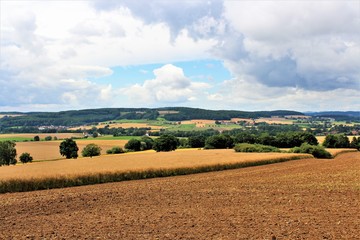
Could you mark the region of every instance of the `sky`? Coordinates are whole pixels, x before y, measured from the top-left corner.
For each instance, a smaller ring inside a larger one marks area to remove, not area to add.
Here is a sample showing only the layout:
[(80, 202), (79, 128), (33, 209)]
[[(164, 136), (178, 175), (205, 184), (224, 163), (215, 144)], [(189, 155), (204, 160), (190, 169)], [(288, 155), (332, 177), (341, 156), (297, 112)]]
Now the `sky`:
[(360, 0), (315, 0), (311, 1), (259, 0), (116, 0), (71, 1), (41, 0), (36, 1), (0, 0), (0, 111), (54, 111), (109, 107), (147, 107), (151, 108), (175, 106), (253, 111), (264, 110), (294, 110), (299, 111), (360, 110)]

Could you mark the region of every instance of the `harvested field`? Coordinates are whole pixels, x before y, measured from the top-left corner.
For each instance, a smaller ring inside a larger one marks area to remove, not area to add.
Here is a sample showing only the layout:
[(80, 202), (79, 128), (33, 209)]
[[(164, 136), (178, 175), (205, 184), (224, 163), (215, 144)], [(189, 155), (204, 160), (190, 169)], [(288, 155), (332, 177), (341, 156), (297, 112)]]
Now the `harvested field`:
[[(20, 142), (16, 143), (16, 148), (18, 155), (24, 152), (28, 152), (33, 156), (34, 160), (48, 160), (64, 158), (64, 157), (60, 155), (59, 150), (59, 146), (62, 141), (41, 141), (37, 142)], [(79, 139), (81, 140), (75, 140), (79, 148), (79, 156), (81, 156), (81, 152), (84, 147), (88, 144), (93, 143), (99, 145), (102, 149), (102, 154), (106, 154), (106, 150), (110, 149), (114, 146), (118, 146), (123, 147), (127, 142), (127, 140), (86, 140)]]
[(335, 160), (307, 159), (276, 164), (241, 169), (184, 176), (105, 184), (71, 188), (22, 193), (0, 194), (0, 239), (280, 239), (358, 239), (360, 228), (360, 175), (360, 152), (340, 154)]
[(291, 120), (284, 118), (258, 118), (260, 119), (256, 119), (255, 122), (258, 123), (264, 122), (270, 124), (285, 124), (289, 125), (293, 124), (293, 120)]
[(116, 172), (141, 171), (152, 169), (163, 169), (194, 168), (202, 166), (245, 162), (265, 161), (271, 159), (286, 159), (296, 157), (300, 157), (304, 158), (310, 156), (306, 154), (272, 153), (237, 153), (230, 149), (228, 150), (193, 150), (185, 151), (163, 152), (156, 153), (154, 151), (129, 154), (107, 155), (97, 157), (89, 158), (67, 159), (55, 161), (50, 161), (5, 167), (0, 169), (0, 180), (17, 179), (23, 179), (44, 178), (64, 176), (69, 177), (73, 176), (99, 173)]
[(209, 124), (213, 125), (215, 124), (215, 120), (199, 119), (192, 119), (194, 120), (181, 121), (181, 124), (195, 124), (197, 128), (198, 127), (202, 127), (200, 128), (204, 127)]

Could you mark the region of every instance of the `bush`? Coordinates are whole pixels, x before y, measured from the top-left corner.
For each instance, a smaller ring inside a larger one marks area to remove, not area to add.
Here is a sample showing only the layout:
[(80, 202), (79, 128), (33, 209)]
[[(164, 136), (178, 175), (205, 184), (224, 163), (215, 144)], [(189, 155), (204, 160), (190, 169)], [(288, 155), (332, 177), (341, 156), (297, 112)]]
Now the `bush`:
[(40, 137), (38, 136), (34, 136), (34, 141), (40, 141)]
[(305, 143), (298, 147), (293, 148), (288, 152), (297, 153), (306, 153), (311, 154), (316, 158), (324, 158), (328, 159), (332, 158), (332, 155), (327, 151), (326, 151), (324, 147), (319, 145), (317, 146), (312, 145)]
[(215, 135), (207, 138), (205, 142), (205, 149), (220, 149), (233, 148), (233, 140), (230, 135), (225, 135), (221, 134), (223, 135)]
[(256, 144), (240, 143), (242, 144), (236, 144), (234, 148), (235, 152), (282, 152), (278, 148), (266, 145)]
[(121, 147), (117, 146), (115, 146), (112, 148), (107, 150), (106, 153), (109, 154), (119, 154), (124, 153), (124, 151)]
[(24, 153), (23, 152), (19, 158), (20, 160), (23, 164), (30, 162), (34, 161), (33, 160), (33, 158), (29, 153), (25, 152)]
[(176, 150), (179, 144), (179, 140), (174, 136), (169, 134), (166, 134), (162, 135), (158, 138), (154, 140), (154, 142), (153, 149), (158, 152), (163, 151), (171, 151)]
[(101, 155), (101, 149), (98, 145), (91, 143), (92, 144), (88, 144), (82, 151), (82, 156), (84, 157), (88, 157), (97, 156)]
[(17, 155), (15, 147), (16, 146), (15, 142), (11, 141), (5, 141), (1, 142), (0, 140), (0, 166), (4, 165), (8, 165), (12, 164), (14, 165), (17, 163), (16, 156)]
[(127, 150), (134, 151), (140, 151), (141, 149), (141, 141), (137, 139), (133, 138), (134, 139), (130, 139), (125, 145), (125, 147)]
[(46, 136), (45, 139), (45, 141), (51, 141), (52, 139), (52, 137), (50, 136)]

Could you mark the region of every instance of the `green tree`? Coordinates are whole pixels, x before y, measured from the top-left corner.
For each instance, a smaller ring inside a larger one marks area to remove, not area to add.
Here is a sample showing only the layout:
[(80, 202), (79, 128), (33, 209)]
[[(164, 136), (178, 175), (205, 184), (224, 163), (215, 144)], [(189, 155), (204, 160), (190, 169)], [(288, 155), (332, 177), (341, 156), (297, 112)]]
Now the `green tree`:
[(188, 145), (192, 148), (203, 148), (205, 146), (205, 142), (206, 138), (202, 135), (197, 135), (199, 136), (192, 136), (188, 138)]
[(21, 154), (19, 158), (20, 161), (25, 164), (25, 163), (32, 162), (33, 160), (33, 158), (29, 153), (25, 152)]
[(220, 134), (222, 135), (215, 135), (207, 138), (205, 144), (205, 148), (208, 149), (221, 149), (232, 148), (234, 145), (233, 139), (229, 135), (225, 134)]
[(350, 147), (353, 148), (357, 148), (355, 149), (360, 150), (360, 137), (356, 138), (355, 135), (352, 139), (351, 144), (350, 142)]
[(152, 149), (154, 142), (155, 141), (151, 138), (147, 136), (144, 136), (140, 139), (141, 143), (141, 150), (147, 150)]
[(97, 156), (101, 155), (101, 147), (100, 147), (97, 145), (92, 143), (87, 145), (86, 145), (84, 149), (82, 151), (82, 156), (84, 157), (88, 157)]
[(154, 142), (153, 149), (158, 152), (163, 151), (171, 151), (176, 150), (179, 144), (179, 140), (174, 136), (169, 134), (164, 134), (154, 140)]
[(141, 141), (137, 139), (133, 138), (131, 139), (126, 143), (124, 147), (129, 150), (132, 151), (140, 151), (141, 149)]
[(336, 134), (334, 135), (327, 135), (325, 138), (324, 143), (323, 141), (323, 146), (327, 148), (348, 148), (350, 147), (350, 143), (348, 138), (346, 135), (342, 134)]
[(75, 141), (71, 139), (66, 139), (60, 144), (59, 149), (60, 147), (60, 153), (62, 156), (66, 156), (67, 159), (74, 158), (75, 160), (78, 156), (78, 150), (79, 150), (77, 145)]
[(16, 146), (15, 142), (11, 141), (2, 141), (4, 142), (0, 142), (0, 166), (3, 165), (8, 165), (12, 164), (15, 165), (17, 161), (16, 158), (17, 153), (16, 152), (15, 146)]
[(38, 136), (34, 136), (34, 141), (40, 141), (40, 137)]

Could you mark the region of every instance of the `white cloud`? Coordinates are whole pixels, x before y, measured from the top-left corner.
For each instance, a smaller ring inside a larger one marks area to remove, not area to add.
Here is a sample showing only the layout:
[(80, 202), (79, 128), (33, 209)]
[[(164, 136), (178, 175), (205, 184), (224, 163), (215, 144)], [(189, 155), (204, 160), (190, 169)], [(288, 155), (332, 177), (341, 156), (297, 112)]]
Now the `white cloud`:
[(142, 104), (148, 106), (159, 104), (161, 105), (166, 104), (171, 104), (184, 103), (196, 100), (198, 96), (202, 95), (201, 92), (210, 87), (207, 83), (199, 82), (193, 82), (184, 75), (183, 69), (182, 69), (171, 64), (168, 64), (154, 70), (155, 79), (147, 80), (141, 85), (140, 84), (136, 84), (122, 91), (129, 97), (131, 103)]
[[(34, 1), (1, 1), (0, 28), (1, 45), (0, 70), (0, 109), (39, 109), (46, 110), (46, 106), (55, 110), (61, 109), (109, 106), (130, 106), (134, 101), (139, 106), (149, 105), (158, 106), (180, 104), (213, 108), (232, 108), (253, 110), (286, 108), (300, 110), (332, 109), (335, 105), (345, 109), (360, 108), (355, 98), (360, 92), (360, 31), (360, 16), (358, 1), (316, 1), (312, 3), (301, 1), (278, 2), (274, 1), (224, 1), (220, 0), (206, 1), (144, 1), (100, 1)], [(234, 78), (212, 87), (205, 83), (192, 81), (181, 69), (171, 65), (166, 65), (154, 71), (155, 78), (137, 85), (127, 81), (114, 83), (109, 81), (114, 66), (170, 63), (214, 58), (223, 61)], [(132, 100), (127, 102), (118, 95), (125, 93)], [(118, 85), (131, 87), (117, 89)]]

